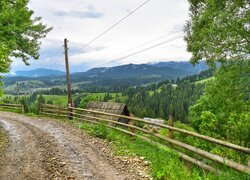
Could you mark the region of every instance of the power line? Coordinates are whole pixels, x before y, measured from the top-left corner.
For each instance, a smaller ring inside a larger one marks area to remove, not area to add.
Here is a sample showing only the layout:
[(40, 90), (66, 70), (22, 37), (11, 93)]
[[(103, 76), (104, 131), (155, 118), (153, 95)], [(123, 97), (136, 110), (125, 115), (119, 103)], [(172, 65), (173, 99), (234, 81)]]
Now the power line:
[(95, 41), (101, 37), (112, 29), (118, 25), (123, 21), (129, 17), (131, 15), (137, 11), (149, 2), (151, 0), (146, 0), (146, 1), (132, 11), (117, 22), (103, 32), (93, 39), (81, 47), (77, 50), (74, 51), (76, 52), (71, 53), (70, 57), (71, 56), (73, 55), (77, 52), (75, 51), (78, 51), (88, 46)]
[(117, 54), (110, 57), (107, 59), (110, 59), (120, 55), (131, 51), (139, 48), (154, 42), (164, 38), (171, 35), (176, 33), (182, 30), (182, 29), (183, 28), (179, 29), (178, 30), (171, 33), (165, 34), (154, 39), (139, 45), (124, 51), (117, 53)]
[(111, 63), (119, 61), (132, 56), (139, 54), (145, 51), (147, 51), (154, 48), (165, 44), (181, 38), (183, 38), (183, 36), (178, 36), (174, 37), (159, 43), (154, 45), (141, 50), (125, 56), (111, 61), (105, 63), (95, 67), (96, 68), (98, 68)]

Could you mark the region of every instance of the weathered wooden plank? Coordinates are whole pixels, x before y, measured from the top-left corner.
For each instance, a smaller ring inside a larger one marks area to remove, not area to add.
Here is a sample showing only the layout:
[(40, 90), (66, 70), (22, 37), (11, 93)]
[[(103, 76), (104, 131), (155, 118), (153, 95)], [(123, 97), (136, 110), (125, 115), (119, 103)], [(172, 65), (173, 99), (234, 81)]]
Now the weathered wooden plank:
[(21, 107), (21, 104), (0, 104), (0, 106), (8, 106)]
[(9, 109), (20, 110), (21, 112), (21, 107), (17, 107), (5, 106), (1, 105), (0, 108), (5, 109)]
[(52, 112), (56, 114), (60, 113), (67, 114), (68, 114), (68, 111), (64, 111), (56, 109), (53, 109), (43, 108), (41, 109), (43, 113), (43, 111), (45, 111)]
[(69, 117), (66, 115), (61, 115), (49, 113), (45, 112), (40, 112), (43, 114), (52, 116), (56, 116), (65, 117)]

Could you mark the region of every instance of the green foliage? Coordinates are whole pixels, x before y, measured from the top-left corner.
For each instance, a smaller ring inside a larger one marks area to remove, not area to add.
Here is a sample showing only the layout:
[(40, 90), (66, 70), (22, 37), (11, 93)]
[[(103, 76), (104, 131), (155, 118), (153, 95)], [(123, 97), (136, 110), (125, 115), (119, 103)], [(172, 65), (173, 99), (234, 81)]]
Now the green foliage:
[(84, 93), (79, 95), (74, 99), (78, 99), (78, 97), (80, 97), (80, 102), (78, 106), (82, 108), (86, 108), (87, 104), (91, 101), (106, 101), (104, 102), (110, 101), (114, 101), (116, 97), (118, 97), (120, 93)]
[[(191, 62), (196, 63), (201, 60), (205, 60), (212, 65), (217, 61), (222, 62), (216, 73), (214, 80), (206, 82), (205, 94), (199, 99), (197, 103), (190, 108), (190, 115), (191, 125), (200, 133), (222, 139), (244, 146), (250, 147), (250, 97), (250, 62), (249, 55), (250, 7), (249, 0), (239, 0), (235, 1), (229, 0), (189, 0), (190, 4), (190, 19), (185, 27), (186, 35), (185, 39), (188, 45), (188, 51), (192, 53)], [(216, 147), (206, 144), (205, 149), (211, 152), (234, 159), (241, 161), (247, 160), (245, 156), (219, 146)], [(197, 142), (201, 145), (205, 145), (205, 143)]]
[(112, 99), (112, 95), (109, 93), (108, 93), (104, 95), (103, 101), (106, 102), (107, 102)]
[(188, 117), (189, 107), (195, 103), (199, 98), (203, 92), (203, 89), (205, 84), (201, 83), (194, 83), (197, 81), (208, 78), (213, 76), (214, 69), (209, 69), (198, 74), (190, 76), (185, 77), (181, 79), (173, 80), (169, 81), (169, 80), (162, 81), (157, 84), (143, 87), (135, 87), (137, 88), (129, 87), (123, 94), (123, 98), (121, 102), (125, 102), (128, 106), (130, 111), (137, 117), (148, 117), (155, 118), (168, 119), (169, 114), (173, 113), (176, 121), (178, 120), (185, 123), (188, 123)]
[(206, 83), (214, 79), (214, 77), (210, 77), (210, 78), (205, 79), (195, 82), (196, 84), (201, 83)]
[(21, 97), (20, 100), (20, 105), (21, 103), (24, 107), (24, 111), (25, 113), (29, 113), (29, 107), (26, 97)]
[(207, 135), (216, 137), (220, 137), (227, 140), (244, 146), (250, 146), (250, 110), (250, 73), (250, 61), (246, 60), (244, 61), (231, 61), (221, 66), (215, 75), (215, 80), (207, 83), (204, 96), (193, 106), (190, 109), (190, 117), (192, 126), (199, 132)]
[[(29, 1), (27, 0), (16, 0), (14, 1), (0, 0), (0, 73), (8, 73), (10, 65), (12, 61), (9, 57), (21, 58), (25, 64), (29, 65), (28, 64), (27, 60), (31, 57), (35, 59), (39, 59), (39, 52), (40, 44), (39, 39), (44, 38), (51, 29), (47, 27), (41, 23), (41, 17), (32, 17), (34, 13), (33, 11), (29, 10), (27, 6)], [(3, 93), (0, 88), (0, 98)], [(0, 78), (0, 86), (2, 86), (1, 81), (1, 75)]]
[(192, 62), (196, 63), (201, 60), (206, 60), (207, 62), (211, 62), (218, 61), (223, 62), (234, 59), (235, 60), (249, 59), (249, 41), (250, 43), (249, 34), (250, 28), (249, 24), (250, 20), (250, 9), (249, 0), (239, 0), (235, 1), (231, 0), (189, 0), (190, 4), (190, 19), (187, 24), (185, 29), (186, 33), (185, 39), (188, 45), (187, 50), (192, 53)]
[(135, 142), (128, 145), (129, 150), (137, 155), (146, 157), (148, 161), (150, 161), (152, 169), (151, 172), (155, 178), (156, 179), (184, 179), (188, 178), (193, 179), (198, 179), (199, 177), (199, 173), (196, 174), (196, 169), (194, 169), (190, 172), (186, 167), (185, 163), (180, 160), (177, 154), (176, 154), (171, 150), (167, 148), (165, 149), (159, 149), (158, 147), (137, 139)]
[(146, 87), (129, 88), (125, 95), (128, 97), (126, 102), (128, 106), (130, 111), (137, 116), (142, 117), (148, 117), (157, 118), (168, 119), (169, 114), (173, 114), (176, 120), (180, 120), (181, 122), (188, 123), (188, 115), (189, 107), (195, 103), (199, 98), (203, 91), (203, 84), (194, 84), (187, 80), (177, 84), (166, 82), (166, 84), (162, 84), (159, 88), (155, 87), (155, 89), (150, 93), (149, 89)]
[(47, 100), (47, 104), (49, 104), (53, 105), (53, 101), (51, 100)]
[(88, 103), (91, 101), (97, 100), (96, 99), (96, 98), (92, 96), (87, 96), (83, 98), (82, 97), (79, 107), (84, 108), (86, 108)]
[(58, 105), (66, 106), (67, 104), (67, 96), (65, 95), (43, 95), (43, 96), (45, 100), (46, 101), (53, 102), (53, 104)]
[(5, 103), (15, 104), (19, 104), (19, 103), (23, 104), (24, 106), (25, 113), (28, 113), (39, 114), (40, 109), (40, 105), (41, 103), (45, 103), (45, 99), (43, 95), (36, 92), (30, 95), (26, 95), (22, 96), (21, 95), (20, 102), (19, 101), (17, 96), (5, 95), (5, 97), (1, 100)]
[(9, 57), (12, 56), (23, 59), (24, 63), (28, 64), (27, 60), (31, 57), (35, 59), (39, 59), (39, 53), (38, 53), (40, 45), (40, 39), (45, 37), (47, 33), (51, 30), (41, 23), (41, 17), (33, 17), (34, 12), (27, 7), (29, 0), (18, 0), (12, 1), (0, 0), (0, 33), (1, 31), (0, 38), (0, 56), (5, 58), (0, 58), (4, 63), (4, 67), (1, 62), (2, 68), (0, 72), (6, 72), (6, 68), (8, 67), (10, 62)]
[(199, 126), (199, 131), (203, 133), (201, 134), (206, 134), (206, 135), (214, 137), (219, 136), (216, 134), (219, 134), (217, 127), (219, 127), (219, 122), (217, 118), (214, 114), (209, 111), (202, 111), (200, 118), (201, 123), (197, 126)]
[(7, 45), (2, 44), (4, 43), (0, 41), (0, 73), (7, 73), (9, 69), (9, 64), (10, 66), (11, 61), (8, 56), (9, 52), (9, 51), (6, 46)]
[(103, 139), (107, 138), (108, 132), (109, 131), (107, 127), (104, 125), (96, 125), (98, 126), (93, 126), (91, 130), (90, 131), (91, 134), (97, 136), (95, 137), (103, 138)]
[(39, 94), (37, 101), (38, 101), (38, 104), (44, 104), (45, 103), (45, 99), (42, 94)]
[[(98, 137), (105, 138), (112, 142), (113, 149), (117, 155), (124, 156), (141, 156), (145, 157), (145, 160), (150, 162), (151, 175), (156, 179), (162, 180), (163, 179), (177, 179), (175, 180), (198, 179), (196, 180), (205, 179), (223, 180), (232, 179), (248, 179), (248, 175), (240, 173), (227, 169), (223, 170), (222, 174), (219, 175), (207, 173), (203, 171), (195, 166), (192, 166), (188, 168), (186, 163), (180, 159), (178, 155), (174, 151), (169, 148), (160, 148), (156, 146), (137, 138), (133, 139), (121, 132), (115, 130), (109, 129), (103, 125), (97, 125), (86, 123), (79, 123), (78, 127), (82, 129), (87, 130), (93, 135)], [(186, 141), (199, 143), (199, 140), (195, 140), (195, 138), (178, 133), (174, 134), (177, 139), (181, 139)], [(183, 124), (177, 121), (176, 126), (182, 128), (193, 131), (195, 130), (193, 128)], [(164, 134), (167, 132), (163, 131), (161, 132)], [(223, 152), (229, 152), (224, 149)]]
[(39, 96), (36, 95), (36, 98), (34, 102), (30, 102), (30, 112), (34, 113), (35, 114), (40, 114), (40, 112), (41, 104), (45, 104), (45, 99), (42, 94), (37, 95)]
[(10, 96), (3, 95), (2, 99), (1, 97), (0, 99), (0, 103), (13, 104), (17, 103), (18, 101), (18, 97)]

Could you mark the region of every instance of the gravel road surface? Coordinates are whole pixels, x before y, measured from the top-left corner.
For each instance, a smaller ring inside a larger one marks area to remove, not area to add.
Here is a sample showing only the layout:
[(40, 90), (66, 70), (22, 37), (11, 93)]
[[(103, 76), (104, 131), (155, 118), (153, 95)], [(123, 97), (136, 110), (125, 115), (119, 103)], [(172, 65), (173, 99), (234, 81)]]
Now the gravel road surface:
[[(78, 179), (82, 180), (86, 179), (103, 180), (108, 179), (106, 180), (135, 179), (144, 179), (134, 172), (129, 170), (129, 165), (125, 165), (120, 162), (113, 162), (114, 160), (103, 154), (101, 149), (102, 145), (97, 145), (100, 140), (94, 138), (85, 133), (80, 130), (69, 125), (58, 121), (43, 118), (41, 119), (28, 117), (14, 113), (0, 112), (0, 124), (6, 132), (8, 140), (5, 147), (0, 152), (0, 179), (3, 180), (36, 179)], [(106, 147), (104, 144), (103, 146), (104, 150)]]

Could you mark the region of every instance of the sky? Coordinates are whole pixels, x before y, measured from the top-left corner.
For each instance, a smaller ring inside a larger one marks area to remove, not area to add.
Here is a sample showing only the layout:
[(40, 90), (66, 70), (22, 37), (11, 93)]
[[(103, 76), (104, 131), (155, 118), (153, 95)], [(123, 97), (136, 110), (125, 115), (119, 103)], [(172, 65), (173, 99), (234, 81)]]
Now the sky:
[[(44, 68), (55, 69), (65, 71), (65, 66), (63, 44), (64, 38), (68, 38), (70, 71), (73, 72), (82, 72), (91, 68), (104, 66), (107, 67), (131, 63), (138, 64), (151, 62), (174, 61), (178, 61), (189, 60), (191, 56), (186, 50), (186, 44), (182, 37), (184, 34), (182, 29), (189, 17), (188, 12), (189, 5), (187, 0), (152, 0), (121, 23), (97, 40), (86, 47), (83, 46), (89, 42), (143, 3), (146, 0), (30, 0), (29, 7), (35, 12), (33, 16), (42, 16), (42, 22), (53, 29), (42, 42), (39, 60), (29, 60), (30, 66), (25, 66), (21, 60), (17, 59), (12, 65), (11, 72), (22, 70), (30, 70), (40, 68)], [(132, 56), (122, 59), (121, 58), (169, 40), (173, 40), (172, 41)], [(160, 38), (153, 42), (132, 50), (129, 50), (156, 39)], [(175, 37), (180, 37), (174, 41)]]

